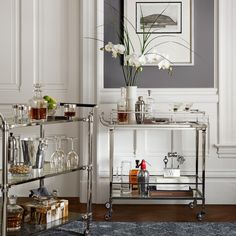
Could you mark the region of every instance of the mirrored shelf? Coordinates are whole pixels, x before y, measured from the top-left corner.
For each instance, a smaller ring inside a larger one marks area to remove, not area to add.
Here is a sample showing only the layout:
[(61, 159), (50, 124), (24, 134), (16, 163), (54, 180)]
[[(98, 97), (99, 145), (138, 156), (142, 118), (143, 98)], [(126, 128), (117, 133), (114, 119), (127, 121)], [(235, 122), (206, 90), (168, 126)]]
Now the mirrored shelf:
[[(7, 235), (10, 236), (20, 236), (33, 235), (37, 235), (40, 233), (42, 233), (47, 230), (52, 229), (57, 227), (75, 220), (82, 221), (83, 219), (81, 214), (73, 212), (69, 212), (69, 217), (51, 222), (47, 224), (43, 224), (39, 225), (24, 223), (19, 231), (12, 232), (8, 232)], [(80, 231), (81, 233), (82, 236), (83, 234), (84, 229), (82, 227)]]
[[(36, 126), (45, 125), (56, 124), (60, 124), (73, 122), (77, 122), (81, 121), (86, 122), (87, 120), (87, 118), (83, 118), (75, 117), (67, 119), (66, 117), (58, 117), (58, 119), (55, 115), (55, 117), (49, 118), (49, 119), (45, 121), (35, 122), (28, 121), (28, 120), (24, 122), (19, 123), (15, 123), (13, 118), (6, 118), (6, 122), (8, 125), (10, 129), (17, 128), (27, 127)], [(0, 127), (2, 130), (2, 123)]]
[[(52, 169), (49, 162), (46, 162), (43, 169), (32, 169), (30, 173), (28, 174), (16, 174), (12, 175), (10, 172), (8, 175), (8, 181), (9, 187), (14, 185), (18, 185), (26, 183), (31, 182), (42, 179), (69, 173), (72, 172), (82, 170), (86, 170), (87, 168), (87, 166), (81, 166), (70, 168), (64, 169), (62, 170)], [(2, 170), (0, 170), (0, 187), (2, 184)]]
[(160, 200), (168, 200), (166, 199), (173, 200), (191, 200), (193, 199), (200, 200), (202, 199), (202, 195), (200, 192), (193, 189), (189, 190), (161, 190), (149, 191), (149, 195), (147, 196), (141, 196), (138, 192), (138, 190), (133, 191), (130, 193), (123, 193), (119, 191), (115, 190), (112, 191), (112, 198), (115, 199), (138, 199), (143, 200), (141, 199)]
[[(207, 128), (208, 122), (208, 117), (205, 117), (205, 114), (200, 113), (200, 115), (204, 117), (200, 119), (195, 113), (189, 115), (193, 115), (193, 117), (187, 117), (187, 113), (183, 113), (186, 117), (182, 116), (181, 117), (182, 113), (158, 113), (158, 118), (154, 118), (150, 120), (144, 120), (144, 124), (128, 123), (121, 123), (117, 122), (117, 111), (113, 111), (108, 119), (105, 118), (105, 114), (103, 113), (101, 114), (100, 119), (101, 123), (105, 126), (114, 129), (156, 129), (177, 130), (192, 129), (192, 130), (196, 129), (203, 130)], [(126, 112), (127, 114), (131, 113), (138, 113), (136, 112)]]

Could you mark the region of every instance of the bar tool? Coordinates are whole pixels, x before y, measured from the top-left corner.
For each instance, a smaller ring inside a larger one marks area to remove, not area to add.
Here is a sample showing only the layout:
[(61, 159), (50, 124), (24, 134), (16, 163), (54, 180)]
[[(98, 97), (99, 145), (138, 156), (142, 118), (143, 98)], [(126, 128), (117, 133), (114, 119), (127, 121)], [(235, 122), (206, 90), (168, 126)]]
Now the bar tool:
[(41, 139), (40, 138), (39, 143), (36, 155), (36, 161), (34, 166), (32, 167), (35, 169), (42, 169), (44, 165), (45, 153), (46, 150), (48, 145), (47, 146), (47, 141), (45, 139)]

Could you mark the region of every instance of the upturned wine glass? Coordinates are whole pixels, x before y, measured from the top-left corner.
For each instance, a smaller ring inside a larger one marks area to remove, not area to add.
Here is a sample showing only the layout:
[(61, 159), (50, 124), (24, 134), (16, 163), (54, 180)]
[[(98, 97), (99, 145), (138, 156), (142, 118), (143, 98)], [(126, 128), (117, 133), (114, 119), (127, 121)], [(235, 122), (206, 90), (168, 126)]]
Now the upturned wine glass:
[(56, 148), (56, 149), (51, 156), (51, 162), (50, 160), (51, 166), (51, 168), (58, 170), (62, 170), (64, 169), (66, 165), (64, 164), (66, 163), (65, 154), (62, 148), (62, 147), (61, 143), (63, 138), (66, 138), (64, 137), (57, 136), (53, 139), (55, 140)]
[(68, 138), (71, 142), (71, 151), (68, 152), (67, 157), (67, 168), (71, 168), (78, 167), (79, 163), (79, 157), (77, 153), (75, 152), (74, 147), (74, 141), (78, 138), (71, 137), (69, 138)]

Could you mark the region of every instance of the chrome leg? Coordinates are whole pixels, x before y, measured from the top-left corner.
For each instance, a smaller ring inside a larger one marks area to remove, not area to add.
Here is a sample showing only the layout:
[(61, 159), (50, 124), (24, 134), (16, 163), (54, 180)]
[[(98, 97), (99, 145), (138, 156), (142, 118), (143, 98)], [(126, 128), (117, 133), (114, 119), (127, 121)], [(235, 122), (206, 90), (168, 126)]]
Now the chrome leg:
[(199, 132), (201, 131), (197, 130), (196, 131), (196, 160), (195, 169), (196, 167), (195, 171), (196, 179), (195, 178), (196, 187), (195, 185), (196, 190), (196, 194), (198, 194), (199, 190), (198, 189), (199, 173), (198, 174), (199, 164)]
[(2, 122), (2, 145), (3, 143), (2, 150), (2, 210), (2, 215), (1, 234), (2, 236), (6, 236), (7, 234), (7, 210), (8, 192), (8, 161), (7, 154), (8, 146), (8, 142), (9, 128), (5, 122), (2, 116), (0, 115)]
[(202, 130), (202, 182), (203, 180), (202, 187), (202, 194), (203, 198), (202, 203), (202, 208), (204, 212), (205, 206), (205, 170), (206, 162), (205, 164), (206, 154), (206, 130)]
[(111, 218), (112, 210), (112, 191), (113, 175), (113, 171), (114, 155), (114, 131), (115, 130), (111, 129), (109, 131), (109, 144), (110, 160), (110, 183), (109, 200), (110, 206), (109, 211), (109, 215)]
[(88, 165), (87, 172), (88, 170), (87, 177), (87, 216), (87, 224), (85, 232), (85, 234), (89, 233), (90, 229), (90, 225), (92, 217), (92, 172), (93, 174), (92, 170), (93, 154), (92, 156), (93, 151), (92, 147), (93, 139), (93, 113), (90, 113), (88, 117)]

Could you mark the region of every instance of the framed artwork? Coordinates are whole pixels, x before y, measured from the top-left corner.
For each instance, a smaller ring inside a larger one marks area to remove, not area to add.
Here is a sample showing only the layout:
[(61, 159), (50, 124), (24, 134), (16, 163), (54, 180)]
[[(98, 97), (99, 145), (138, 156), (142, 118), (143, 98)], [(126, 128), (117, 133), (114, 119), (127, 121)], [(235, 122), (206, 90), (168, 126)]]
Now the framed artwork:
[(166, 0), (153, 1), (147, 0), (124, 0), (124, 21), (126, 28), (129, 33), (130, 39), (135, 49), (137, 51), (144, 34), (151, 33), (149, 38), (150, 42), (147, 49), (154, 50), (163, 55), (168, 55), (169, 60), (171, 61), (173, 65), (194, 65), (194, 61), (193, 26), (193, 0), (176, 0), (178, 1)]
[(150, 30), (153, 34), (182, 33), (182, 2), (136, 2), (136, 33), (141, 34)]

